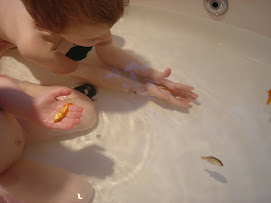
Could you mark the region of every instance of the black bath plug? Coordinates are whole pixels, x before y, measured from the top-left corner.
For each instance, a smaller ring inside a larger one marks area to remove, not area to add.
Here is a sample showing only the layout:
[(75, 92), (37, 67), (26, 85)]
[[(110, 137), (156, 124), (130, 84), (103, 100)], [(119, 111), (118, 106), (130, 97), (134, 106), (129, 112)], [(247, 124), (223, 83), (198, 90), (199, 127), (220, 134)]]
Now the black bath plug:
[(89, 84), (86, 84), (82, 85), (78, 87), (74, 88), (76, 90), (82, 93), (88, 97), (93, 100), (92, 97), (96, 95), (97, 92), (95, 87), (93, 85)]

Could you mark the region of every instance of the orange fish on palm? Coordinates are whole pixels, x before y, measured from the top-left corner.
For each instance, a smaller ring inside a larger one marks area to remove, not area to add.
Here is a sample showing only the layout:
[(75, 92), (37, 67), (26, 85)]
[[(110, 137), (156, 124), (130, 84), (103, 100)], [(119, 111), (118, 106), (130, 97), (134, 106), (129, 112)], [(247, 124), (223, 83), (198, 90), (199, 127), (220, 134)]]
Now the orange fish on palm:
[(69, 106), (73, 105), (72, 103), (68, 103), (64, 105), (56, 114), (54, 118), (54, 121), (55, 123), (60, 121), (65, 117), (66, 117), (69, 111), (68, 110)]

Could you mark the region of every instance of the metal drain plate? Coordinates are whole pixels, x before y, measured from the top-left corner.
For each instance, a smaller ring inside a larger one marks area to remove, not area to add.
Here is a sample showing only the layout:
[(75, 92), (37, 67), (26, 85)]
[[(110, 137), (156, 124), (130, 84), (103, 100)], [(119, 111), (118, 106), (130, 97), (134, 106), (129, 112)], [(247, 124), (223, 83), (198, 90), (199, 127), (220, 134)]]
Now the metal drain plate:
[(204, 0), (204, 4), (206, 9), (207, 9), (207, 11), (214, 15), (223, 15), (228, 9), (228, 1), (226, 0)]

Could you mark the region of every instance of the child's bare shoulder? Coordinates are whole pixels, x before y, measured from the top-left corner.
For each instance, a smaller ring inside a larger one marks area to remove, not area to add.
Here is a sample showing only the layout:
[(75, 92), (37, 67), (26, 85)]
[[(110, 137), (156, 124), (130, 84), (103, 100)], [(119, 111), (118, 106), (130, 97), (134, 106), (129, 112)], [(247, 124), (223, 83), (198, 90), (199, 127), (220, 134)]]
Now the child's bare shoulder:
[(0, 0), (0, 34), (3, 36), (0, 36), (1, 37), (5, 40), (15, 44), (16, 38), (16, 37), (21, 35), (20, 34), (19, 29), (21, 25), (27, 23), (27, 21), (31, 20), (28, 13), (27, 12), (20, 0)]
[(52, 49), (57, 48), (57, 47), (61, 41), (62, 38), (58, 35), (53, 33), (45, 32), (47, 31), (42, 31), (34, 27), (34, 26), (28, 25), (21, 29), (21, 33), (22, 32), (18, 38), (16, 44), (18, 48), (28, 47), (31, 46), (31, 48), (35, 50), (37, 47), (37, 49), (44, 48), (48, 48)]
[[(21, 1), (22, 0), (0, 0), (0, 35), (3, 35), (1, 38), (12, 43), (16, 45), (20, 51), (25, 52), (40, 50), (52, 49), (54, 46), (58, 46), (61, 40), (61, 37), (55, 34), (40, 30), (36, 27), (34, 22), (30, 15), (28, 14)], [(5, 4), (6, 2), (5, 13), (1, 6)], [(13, 11), (16, 10), (16, 12)]]
[(21, 38), (17, 43), (17, 47), (20, 53), (26, 58), (30, 60), (34, 60), (38, 59), (39, 60), (42, 58), (46, 58), (50, 55), (52, 51), (57, 49), (61, 41), (60, 37), (43, 31), (31, 30), (26, 30), (24, 34), (19, 38)]

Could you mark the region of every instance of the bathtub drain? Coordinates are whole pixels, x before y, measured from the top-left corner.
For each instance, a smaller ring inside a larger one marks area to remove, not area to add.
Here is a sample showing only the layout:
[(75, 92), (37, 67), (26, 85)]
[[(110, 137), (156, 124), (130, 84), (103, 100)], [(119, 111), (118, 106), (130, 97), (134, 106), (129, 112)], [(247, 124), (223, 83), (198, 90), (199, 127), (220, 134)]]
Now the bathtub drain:
[(214, 9), (219, 9), (220, 5), (219, 2), (215, 1), (211, 2), (211, 7)]
[(226, 0), (204, 0), (204, 3), (207, 10), (209, 12), (212, 14), (217, 15), (223, 15), (228, 9), (228, 1)]

